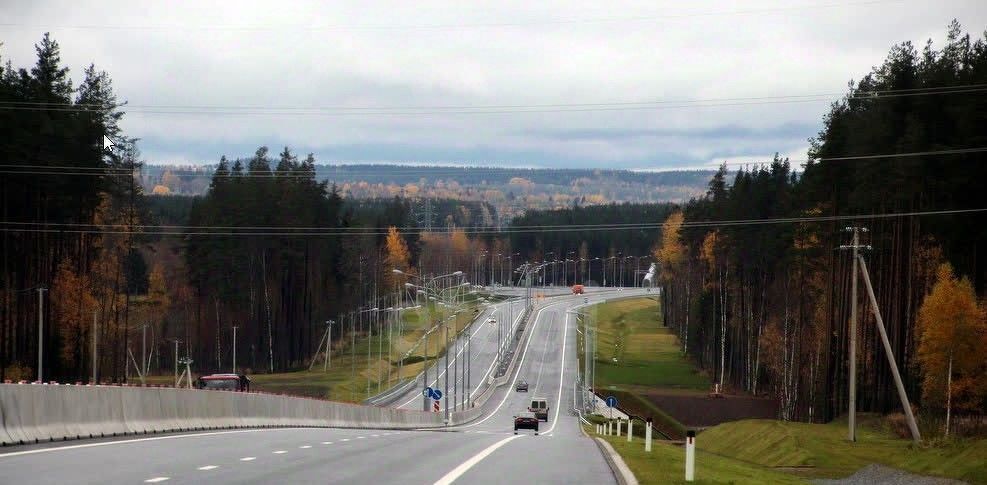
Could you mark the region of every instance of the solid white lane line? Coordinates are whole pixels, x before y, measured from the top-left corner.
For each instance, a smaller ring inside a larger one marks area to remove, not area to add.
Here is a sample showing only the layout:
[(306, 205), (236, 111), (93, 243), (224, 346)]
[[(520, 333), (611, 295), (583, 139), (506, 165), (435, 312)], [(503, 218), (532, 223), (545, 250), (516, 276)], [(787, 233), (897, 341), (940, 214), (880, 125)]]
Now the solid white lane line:
[(515, 435), (501, 440), (478, 453), (452, 470), (435, 482), (435, 485), (450, 485), (471, 468), (498, 449), (513, 440), (521, 437), (521, 435)]
[(288, 452), (285, 450), (278, 450), (271, 452), (274, 454), (284, 454)]
[(156, 477), (143, 481), (146, 483), (156, 483), (166, 481), (170, 479), (169, 477)]
[(249, 457), (244, 457), (239, 460), (241, 461), (252, 461), (256, 459), (256, 457), (252, 457), (253, 456)]
[(203, 466), (196, 468), (199, 470), (205, 471), (212, 470), (218, 468), (218, 466), (212, 465), (205, 465), (207, 466)]
[(83, 444), (30, 450), (0, 454), (0, 459), (10, 457), (40, 453), (106, 446), (141, 442), (209, 436), (242, 433), (251, 433), (275, 431), (283, 431), (303, 429), (311, 429), (309, 428), (276, 428), (274, 429), (264, 429), (242, 430), (211, 432), (188, 434), (164, 436), (135, 439)]
[(562, 348), (560, 378), (558, 392), (555, 415), (553, 419), (551, 427), (544, 433), (546, 434), (551, 433), (554, 429), (558, 421), (565, 373), (565, 351), (567, 343), (567, 335), (569, 319), (568, 318), (569, 313), (565, 311), (564, 326), (562, 344)]
[(300, 448), (298, 449), (308, 449), (313, 447), (310, 445), (303, 445), (298, 447)]

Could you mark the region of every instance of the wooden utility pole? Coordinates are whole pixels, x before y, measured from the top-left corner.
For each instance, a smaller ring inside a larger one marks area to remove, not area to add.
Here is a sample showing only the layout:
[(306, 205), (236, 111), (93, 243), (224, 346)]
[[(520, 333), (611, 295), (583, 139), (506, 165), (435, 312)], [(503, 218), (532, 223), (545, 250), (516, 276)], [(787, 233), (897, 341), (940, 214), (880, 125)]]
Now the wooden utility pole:
[(848, 385), (848, 441), (856, 441), (856, 370), (857, 330), (857, 301), (858, 291), (857, 287), (858, 275), (858, 260), (860, 245), (859, 236), (861, 232), (868, 232), (866, 227), (845, 227), (844, 232), (852, 232), (852, 241), (850, 245), (841, 245), (839, 250), (852, 250), (851, 290), (850, 305), (849, 340)]

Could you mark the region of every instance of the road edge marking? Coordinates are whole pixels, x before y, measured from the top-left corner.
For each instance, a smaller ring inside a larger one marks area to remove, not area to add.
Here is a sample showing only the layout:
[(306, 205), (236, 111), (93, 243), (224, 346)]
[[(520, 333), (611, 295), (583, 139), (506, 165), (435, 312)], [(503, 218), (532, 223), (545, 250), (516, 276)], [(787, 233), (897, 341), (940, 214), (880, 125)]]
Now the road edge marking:
[(498, 449), (513, 440), (522, 437), (522, 435), (514, 435), (497, 442), (483, 450), (459, 465), (434, 483), (434, 485), (450, 485), (470, 469)]

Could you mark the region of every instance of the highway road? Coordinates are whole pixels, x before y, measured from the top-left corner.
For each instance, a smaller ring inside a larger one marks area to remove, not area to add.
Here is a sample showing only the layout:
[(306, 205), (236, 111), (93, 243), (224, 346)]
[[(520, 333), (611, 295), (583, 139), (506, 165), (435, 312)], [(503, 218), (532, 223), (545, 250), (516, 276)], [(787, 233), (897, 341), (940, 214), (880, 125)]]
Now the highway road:
[[(574, 373), (577, 366), (575, 322), (565, 311), (583, 304), (584, 296), (548, 299), (530, 322), (530, 336), (521, 348), (520, 362), (510, 379), (525, 378), (530, 385), (530, 393), (515, 393), (513, 385), (500, 387), (486, 402), (484, 415), (472, 423), (439, 431), (405, 431), (350, 429), (268, 429), (211, 432), (15, 447), (0, 453), (0, 482), (7, 483), (370, 483), (499, 483), (515, 480), (531, 483), (615, 483), (613, 474), (595, 443), (581, 434), (576, 416), (571, 415)], [(526, 430), (513, 434), (513, 417), (534, 396), (546, 397), (550, 403), (549, 422), (542, 423), (539, 437)], [(630, 296), (644, 291), (630, 289), (618, 292), (592, 293), (586, 296), (592, 303), (604, 298)], [(477, 330), (474, 358), (492, 354), (476, 351), (490, 331)], [(487, 368), (474, 362), (474, 372)], [(493, 355), (496, 352), (496, 327), (494, 332)], [(420, 406), (420, 397), (412, 405)]]

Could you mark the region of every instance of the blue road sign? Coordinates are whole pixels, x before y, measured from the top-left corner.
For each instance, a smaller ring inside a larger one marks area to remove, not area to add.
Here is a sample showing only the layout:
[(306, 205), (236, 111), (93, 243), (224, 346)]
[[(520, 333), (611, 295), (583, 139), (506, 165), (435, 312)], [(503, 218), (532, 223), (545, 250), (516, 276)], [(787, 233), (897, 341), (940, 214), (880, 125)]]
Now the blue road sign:
[(616, 407), (616, 406), (618, 402), (616, 398), (612, 396), (608, 396), (605, 401), (607, 406), (611, 408)]
[(436, 400), (440, 400), (441, 399), (443, 394), (440, 390), (434, 388), (432, 397)]
[(433, 389), (431, 387), (427, 387), (423, 390), (423, 394), (426, 398), (427, 397), (431, 398), (433, 393)]

